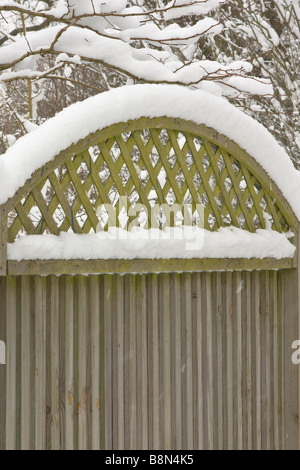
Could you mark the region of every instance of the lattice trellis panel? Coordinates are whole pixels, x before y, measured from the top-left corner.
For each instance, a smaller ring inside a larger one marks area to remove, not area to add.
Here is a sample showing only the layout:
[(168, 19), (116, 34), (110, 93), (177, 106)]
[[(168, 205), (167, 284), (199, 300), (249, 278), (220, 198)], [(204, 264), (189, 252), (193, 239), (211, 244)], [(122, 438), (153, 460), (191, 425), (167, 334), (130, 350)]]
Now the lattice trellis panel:
[[(107, 139), (66, 160), (20, 200), (10, 212), (8, 219), (9, 229), (7, 241), (11, 242), (23, 234), (58, 233), (71, 230), (77, 233), (87, 233), (107, 228), (109, 224), (127, 228), (135, 224), (147, 227), (165, 227), (168, 222), (172, 225), (186, 222), (187, 213), (192, 224), (200, 224), (209, 230), (216, 230), (220, 227), (232, 225), (254, 232), (257, 228), (264, 228), (267, 218), (276, 231), (288, 230), (289, 226), (284, 216), (278, 207), (270, 189), (254, 176), (239, 159), (206, 139), (185, 131), (152, 128), (125, 132)], [(177, 207), (177, 213), (168, 214), (167, 207)], [(204, 221), (202, 216), (199, 207), (204, 207)], [(189, 211), (184, 214), (184, 206), (189, 207)]]

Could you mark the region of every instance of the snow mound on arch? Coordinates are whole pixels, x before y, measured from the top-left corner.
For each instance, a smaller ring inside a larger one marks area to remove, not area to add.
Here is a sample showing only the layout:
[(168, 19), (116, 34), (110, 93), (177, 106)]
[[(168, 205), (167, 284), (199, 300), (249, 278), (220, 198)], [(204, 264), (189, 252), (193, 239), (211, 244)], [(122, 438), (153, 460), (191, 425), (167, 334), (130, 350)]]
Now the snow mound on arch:
[(259, 123), (232, 105), (225, 99), (200, 90), (192, 90), (175, 85), (161, 85), (143, 84), (116, 88), (72, 105), (65, 109), (30, 133), (21, 138), (0, 157), (0, 205), (10, 197), (21, 187), (34, 171), (52, 159), (61, 151), (99, 129), (121, 122), (142, 117), (155, 117), (164, 116), (189, 120), (211, 127), (235, 142), (255, 159), (266, 171), (279, 188), (291, 206), (296, 216), (300, 221), (300, 173), (294, 167), (288, 156), (272, 135)]

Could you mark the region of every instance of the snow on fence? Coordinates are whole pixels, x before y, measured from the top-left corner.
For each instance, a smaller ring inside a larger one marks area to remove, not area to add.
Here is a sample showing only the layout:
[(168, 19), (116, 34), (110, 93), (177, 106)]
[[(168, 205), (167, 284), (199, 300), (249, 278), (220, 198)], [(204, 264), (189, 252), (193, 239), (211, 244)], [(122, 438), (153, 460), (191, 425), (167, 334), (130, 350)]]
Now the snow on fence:
[[(291, 359), (293, 342), (299, 338), (298, 207), (299, 174), (289, 164), (282, 151), (265, 130), (221, 99), (175, 87), (139, 86), (110, 92), (71, 107), (15, 144), (0, 161), (2, 186), (0, 213), (0, 337), (6, 346), (6, 365), (0, 365), (0, 448), (135, 449), (299, 448), (299, 371)], [(191, 239), (176, 239), (182, 222), (195, 229), (197, 247), (187, 248)], [(281, 176), (290, 182), (289, 190), (283, 191)], [(153, 240), (154, 234), (167, 234), (170, 238)], [(152, 234), (152, 238), (140, 241), (145, 232)], [(177, 101), (171, 109), (170, 98)]]

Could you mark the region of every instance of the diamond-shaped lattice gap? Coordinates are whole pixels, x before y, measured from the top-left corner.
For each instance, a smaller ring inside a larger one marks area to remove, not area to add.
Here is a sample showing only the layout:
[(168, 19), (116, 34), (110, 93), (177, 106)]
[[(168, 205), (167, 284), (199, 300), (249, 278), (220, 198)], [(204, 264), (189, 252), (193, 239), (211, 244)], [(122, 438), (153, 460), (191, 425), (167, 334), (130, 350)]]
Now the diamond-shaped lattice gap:
[(129, 198), (130, 204), (135, 204), (141, 202), (140, 200), (140, 196), (138, 192), (135, 187), (133, 187), (129, 195)]
[(179, 132), (177, 136), (177, 140), (179, 148), (182, 150), (186, 142), (186, 139), (183, 133)]
[(209, 215), (208, 216), (207, 221), (208, 219), (208, 223), (211, 229), (213, 229), (216, 223), (216, 218), (213, 212), (211, 211)]
[(87, 215), (85, 210), (83, 206), (81, 205), (76, 215), (76, 219), (80, 227), (84, 227), (83, 226), (87, 219)]
[(168, 157), (168, 162), (170, 166), (171, 170), (175, 166), (177, 159), (176, 155), (173, 148), (172, 148)]
[(208, 197), (205, 191), (203, 191), (201, 198), (201, 203), (205, 208), (208, 204)]
[(66, 197), (70, 206), (72, 206), (73, 203), (76, 198), (77, 194), (77, 191), (76, 191), (74, 186), (72, 182), (69, 183), (67, 190), (66, 188), (65, 195)]
[(249, 210), (250, 211), (254, 204), (254, 203), (251, 196), (249, 195), (246, 201), (246, 206)]
[(149, 155), (150, 160), (153, 167), (155, 168), (156, 165), (159, 160), (160, 162), (160, 157), (158, 152), (155, 146), (154, 144)]
[(125, 187), (130, 178), (130, 173), (126, 165), (124, 164), (121, 169), (120, 172), (120, 178), (124, 187)]
[(207, 154), (204, 154), (204, 155), (201, 161), (201, 164), (205, 172), (207, 171), (210, 165), (210, 160)]
[(191, 196), (190, 190), (187, 190), (184, 196), (183, 201), (184, 204), (191, 204), (193, 201), (192, 194)]
[(194, 137), (193, 142), (196, 150), (199, 151), (203, 143), (201, 139), (197, 137)]
[(139, 131), (140, 135), (141, 138), (145, 146), (146, 146), (149, 141), (150, 137), (151, 139), (151, 134), (149, 129), (143, 129)]
[(268, 205), (266, 200), (264, 196), (263, 196), (260, 202), (260, 207), (265, 211), (267, 207), (267, 205)]
[(161, 188), (163, 189), (164, 185), (165, 185), (167, 178), (166, 172), (164, 168), (161, 168), (160, 172), (158, 174), (157, 178)]
[(60, 225), (61, 226), (65, 219), (65, 214), (62, 207), (60, 203), (59, 203), (56, 208), (53, 214), (53, 218), (55, 222), (59, 229)]
[(105, 161), (100, 169), (98, 174), (101, 181), (104, 185), (106, 183), (110, 176), (110, 172), (108, 167)]
[(196, 189), (198, 191), (201, 184), (201, 180), (198, 170), (196, 170), (193, 177), (193, 182)]
[(236, 194), (233, 197), (231, 202), (234, 209), (235, 211), (237, 208), (237, 207), (239, 204), (238, 198)]
[(224, 215), (221, 215), (222, 220), (225, 226), (226, 225), (231, 225), (232, 221), (229, 213), (228, 212)]
[(89, 174), (89, 170), (87, 164), (85, 162), (81, 162), (77, 170), (77, 173), (83, 183), (86, 180)]
[(172, 205), (174, 204), (176, 199), (175, 197), (174, 190), (171, 188), (170, 188), (165, 198), (166, 202), (168, 205)]
[(140, 159), (140, 151), (137, 145), (135, 144), (134, 144), (131, 149), (130, 151), (130, 155), (133, 161), (136, 162)]
[(166, 146), (167, 142), (169, 141), (169, 137), (167, 132), (166, 129), (162, 129), (159, 134), (159, 138), (161, 142), (164, 145), (162, 146)]
[(94, 205), (97, 200), (99, 196), (98, 190), (94, 184), (92, 184), (87, 194), (89, 199), (93, 205)]
[(54, 170), (54, 172), (60, 182), (62, 181), (64, 177), (67, 172), (67, 167), (66, 169), (65, 165), (62, 165), (58, 167)]
[(37, 227), (42, 217), (42, 214), (39, 208), (35, 203), (31, 208), (28, 214), (28, 216), (35, 227)]
[(121, 135), (123, 140), (124, 140), (125, 144), (131, 136), (131, 132), (123, 132)]
[(224, 185), (227, 192), (228, 193), (229, 193), (233, 185), (230, 177), (226, 177), (224, 181)]
[(215, 175), (213, 174), (212, 174), (209, 179), (209, 184), (212, 191), (214, 191), (215, 188), (217, 184)]
[(194, 163), (194, 159), (190, 151), (188, 151), (185, 157), (185, 161), (188, 169), (190, 170)]
[(175, 180), (176, 178), (176, 181), (180, 189), (183, 185), (185, 180), (182, 170), (180, 169), (177, 174)]
[(223, 154), (220, 154), (217, 164), (218, 164), (218, 168), (221, 173), (225, 167), (225, 164), (224, 159), (222, 155)]
[(241, 180), (240, 181), (239, 186), (242, 193), (246, 190), (247, 186), (247, 182), (244, 176), (243, 176)]
[(94, 162), (96, 161), (100, 153), (100, 150), (98, 145), (90, 146), (88, 150), (91, 157)]
[(155, 204), (157, 203), (158, 199), (157, 193), (155, 189), (154, 188), (153, 186), (152, 189), (149, 191), (148, 196), (148, 200), (151, 207)]
[(241, 213), (238, 219), (240, 228), (244, 229), (242, 228), (244, 228), (246, 223), (244, 214), (242, 213)]
[(114, 162), (116, 162), (119, 158), (121, 154), (121, 151), (119, 146), (116, 141), (115, 141), (110, 150), (110, 153)]
[(257, 214), (255, 214), (253, 218), (253, 224), (256, 229), (260, 227), (261, 223), (260, 225), (260, 221), (259, 218)]
[(149, 179), (149, 174), (146, 168), (144, 166), (140, 171), (140, 168), (136, 165), (135, 165), (139, 178), (139, 179), (144, 187), (146, 186)]
[(53, 198), (55, 194), (55, 193), (49, 180), (47, 179), (40, 191), (48, 207)]

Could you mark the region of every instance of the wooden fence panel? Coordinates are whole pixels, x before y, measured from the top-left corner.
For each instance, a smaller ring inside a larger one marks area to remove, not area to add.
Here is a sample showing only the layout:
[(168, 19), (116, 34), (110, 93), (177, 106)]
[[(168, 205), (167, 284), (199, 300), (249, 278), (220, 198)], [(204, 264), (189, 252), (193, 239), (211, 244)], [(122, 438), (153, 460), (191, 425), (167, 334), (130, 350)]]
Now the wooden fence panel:
[(299, 368), (291, 362), (291, 344), (298, 336), (298, 312), (294, 294), (297, 282), (297, 270), (257, 271), (168, 274), (63, 276), (10, 276), (0, 278), (0, 339), (6, 343), (6, 365), (0, 365), (0, 448), (15, 449), (192, 449), (274, 449), (299, 447)]

